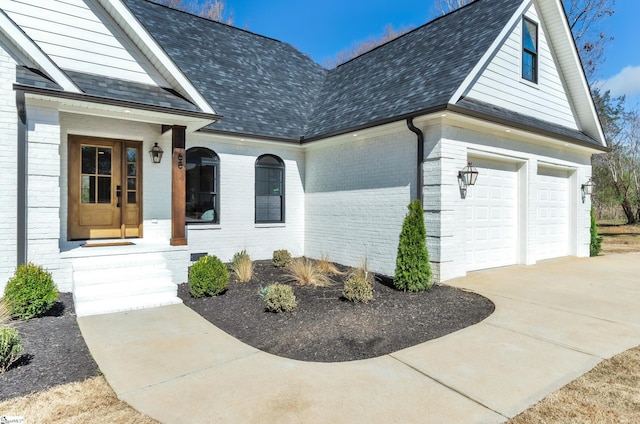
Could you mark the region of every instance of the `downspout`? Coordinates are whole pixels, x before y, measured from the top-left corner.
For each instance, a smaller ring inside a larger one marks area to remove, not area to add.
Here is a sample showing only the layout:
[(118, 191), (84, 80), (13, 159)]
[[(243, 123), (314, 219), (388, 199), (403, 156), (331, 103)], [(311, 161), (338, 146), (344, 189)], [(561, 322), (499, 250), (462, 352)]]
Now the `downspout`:
[(16, 90), (16, 101), (18, 116), (17, 141), (17, 266), (27, 263), (27, 187), (28, 155), (27, 145), (28, 137), (27, 116), (24, 91)]
[(417, 200), (419, 200), (421, 204), (424, 208), (423, 193), (424, 178), (423, 173), (424, 149), (424, 135), (422, 131), (413, 124), (413, 118), (411, 117), (407, 119), (407, 125), (409, 129), (416, 134), (417, 138), (417, 173), (416, 184)]

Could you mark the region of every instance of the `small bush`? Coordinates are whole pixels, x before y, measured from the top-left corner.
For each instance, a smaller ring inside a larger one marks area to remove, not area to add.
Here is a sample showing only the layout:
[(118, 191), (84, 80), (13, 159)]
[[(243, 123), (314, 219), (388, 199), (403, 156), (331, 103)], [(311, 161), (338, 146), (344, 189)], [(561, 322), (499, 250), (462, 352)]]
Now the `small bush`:
[(592, 206), (590, 213), (591, 222), (590, 227), (590, 257), (596, 256), (600, 253), (601, 247), (602, 237), (598, 235), (597, 225), (596, 221), (593, 207)]
[(332, 281), (327, 275), (322, 272), (313, 260), (302, 257), (293, 259), (287, 267), (287, 271), (286, 276), (289, 280), (294, 282), (299, 285), (308, 285), (316, 287), (324, 287), (330, 285)]
[(13, 278), (9, 280), (5, 288), (4, 297), (4, 301), (12, 317), (25, 320), (42, 315), (50, 309), (54, 304), (58, 297), (58, 291), (50, 273), (45, 271), (42, 267), (30, 263), (17, 267)]
[(416, 292), (429, 290), (433, 283), (431, 280), (431, 272), (426, 244), (426, 232), (424, 224), (424, 213), (420, 201), (414, 200), (408, 206), (409, 212), (405, 218), (401, 232), (398, 247), (394, 280), (394, 286), (399, 290)]
[(252, 279), (253, 273), (254, 265), (249, 255), (246, 251), (247, 250), (243, 250), (235, 254), (231, 263), (231, 268), (236, 276), (238, 282), (247, 282)]
[(265, 304), (268, 311), (277, 313), (282, 312), (293, 312), (297, 307), (297, 302), (293, 290), (290, 286), (278, 283), (274, 283), (268, 286), (268, 290), (264, 298)]
[(0, 373), (4, 373), (21, 355), (23, 350), (17, 329), (5, 327), (0, 329)]
[(285, 267), (290, 263), (292, 259), (291, 255), (288, 251), (283, 249), (284, 250), (277, 250), (273, 252), (273, 256), (272, 261), (273, 266), (278, 268)]
[(353, 275), (348, 278), (345, 283), (343, 289), (343, 296), (350, 301), (357, 303), (367, 303), (373, 300), (373, 289), (371, 283), (366, 278)]
[(230, 278), (229, 274), (224, 264), (215, 256), (206, 255), (200, 258), (197, 262), (193, 264), (189, 270), (189, 286), (191, 295), (197, 298), (207, 296), (214, 296), (223, 292), (226, 288), (229, 282)]
[(335, 264), (330, 261), (327, 255), (323, 255), (320, 260), (316, 261), (316, 265), (319, 271), (324, 274), (329, 275), (339, 275), (343, 273), (335, 266)]
[(258, 296), (263, 300), (264, 300), (270, 289), (270, 285), (263, 287), (261, 286), (258, 292)]

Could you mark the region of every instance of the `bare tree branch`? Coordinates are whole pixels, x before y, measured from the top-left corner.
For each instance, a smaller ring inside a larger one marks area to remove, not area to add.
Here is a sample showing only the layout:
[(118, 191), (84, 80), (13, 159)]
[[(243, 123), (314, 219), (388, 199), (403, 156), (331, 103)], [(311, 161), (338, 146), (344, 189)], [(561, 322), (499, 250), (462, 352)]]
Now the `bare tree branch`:
[(191, 13), (202, 17), (211, 20), (224, 23), (228, 25), (233, 25), (233, 14), (229, 13), (225, 14), (226, 3), (222, 0), (207, 0), (200, 2), (196, 0), (151, 0), (157, 3), (179, 10)]

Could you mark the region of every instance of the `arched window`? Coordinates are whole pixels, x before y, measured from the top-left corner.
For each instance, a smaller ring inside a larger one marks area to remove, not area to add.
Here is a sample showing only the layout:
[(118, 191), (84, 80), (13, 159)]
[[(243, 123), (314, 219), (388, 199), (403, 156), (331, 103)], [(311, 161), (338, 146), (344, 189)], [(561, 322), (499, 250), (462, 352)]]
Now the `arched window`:
[(216, 153), (208, 149), (200, 147), (196, 147), (186, 150), (186, 223), (219, 223), (219, 159)]
[(273, 155), (263, 155), (257, 159), (255, 167), (255, 223), (267, 223), (284, 222), (285, 218), (284, 210), (285, 196), (284, 162), (278, 157)]

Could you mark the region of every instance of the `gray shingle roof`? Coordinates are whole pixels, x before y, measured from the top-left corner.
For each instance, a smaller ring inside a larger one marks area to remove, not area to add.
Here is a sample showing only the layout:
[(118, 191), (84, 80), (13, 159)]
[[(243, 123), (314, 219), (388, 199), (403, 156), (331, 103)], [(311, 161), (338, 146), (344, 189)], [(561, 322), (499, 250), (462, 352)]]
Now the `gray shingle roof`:
[(225, 117), (210, 128), (222, 131), (296, 140), (302, 136), (304, 126), (327, 71), (300, 52), (288, 44), (142, 0), (124, 0), (127, 5), (137, 18), (218, 113)]
[(462, 98), (456, 104), (457, 108), (452, 108), (453, 110), (458, 111), (486, 119), (492, 119), (498, 122), (507, 125), (511, 123), (515, 126), (530, 130), (538, 130), (553, 135), (562, 139), (573, 140), (588, 144), (594, 144), (602, 149), (602, 146), (595, 140), (582, 132), (569, 128), (544, 121), (493, 105), (475, 99), (467, 98)]
[(134, 102), (148, 105), (164, 107), (175, 109), (193, 111), (201, 111), (198, 107), (180, 96), (176, 92), (164, 88), (140, 83), (105, 77), (104, 76), (82, 73), (74, 71), (66, 70), (64, 71), (79, 88), (86, 94), (120, 100)]
[(418, 28), (399, 38), (332, 70), (328, 76), (306, 130), (306, 137), (315, 137), (365, 125), (371, 123), (446, 105), (456, 90), (496, 39), (522, 2), (521, 0), (485, 0), (476, 2)]
[(43, 88), (57, 90), (62, 90), (62, 87), (50, 79), (45, 75), (39, 71), (25, 66), (17, 65), (16, 68), (16, 82), (23, 85), (39, 88)]

